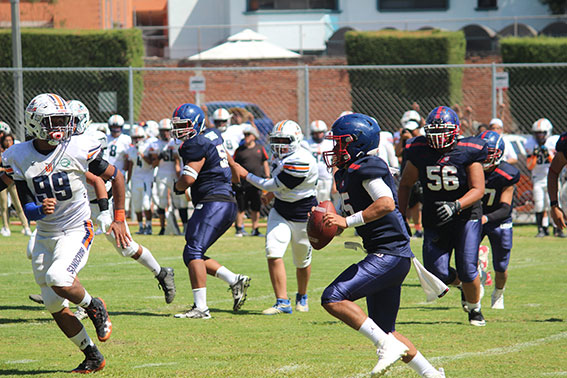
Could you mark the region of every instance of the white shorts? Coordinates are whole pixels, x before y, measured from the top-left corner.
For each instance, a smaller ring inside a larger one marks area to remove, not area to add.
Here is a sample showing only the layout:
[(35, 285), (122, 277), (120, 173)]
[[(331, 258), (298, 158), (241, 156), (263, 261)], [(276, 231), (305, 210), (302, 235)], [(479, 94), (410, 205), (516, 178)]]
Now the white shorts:
[(282, 258), (286, 251), (288, 245), (291, 241), (294, 265), (298, 268), (305, 268), (311, 264), (311, 246), (308, 239), (306, 228), (308, 222), (295, 222), (289, 221), (284, 218), (272, 207), (268, 217), (266, 239), (266, 257), (269, 259)]
[(540, 213), (550, 208), (549, 203), (549, 197), (547, 193), (547, 180), (546, 179), (542, 180), (536, 181), (533, 184), (533, 190), (532, 192), (534, 204), (534, 210), (536, 213)]
[(316, 191), (317, 202), (327, 201), (331, 199), (331, 192), (333, 181), (333, 179), (319, 179), (317, 182)]
[(67, 287), (72, 285), (76, 276), (85, 265), (88, 259), (90, 249), (94, 236), (94, 232), (91, 220), (84, 222), (84, 226), (60, 232), (56, 234), (38, 232), (36, 236), (32, 254), (32, 267), (36, 283), (41, 286), (50, 286)]
[(150, 210), (151, 205), (152, 183), (151, 179), (147, 181), (139, 180), (132, 180), (131, 184), (132, 200), (132, 205), (134, 212), (138, 213), (144, 211)]
[(155, 181), (157, 189), (157, 203), (159, 208), (164, 209), (169, 209), (168, 193), (171, 197), (171, 205), (177, 209), (184, 208), (188, 208), (188, 202), (185, 194), (179, 195), (175, 194), (174, 189), (174, 185), (175, 181), (173, 177), (156, 177)]

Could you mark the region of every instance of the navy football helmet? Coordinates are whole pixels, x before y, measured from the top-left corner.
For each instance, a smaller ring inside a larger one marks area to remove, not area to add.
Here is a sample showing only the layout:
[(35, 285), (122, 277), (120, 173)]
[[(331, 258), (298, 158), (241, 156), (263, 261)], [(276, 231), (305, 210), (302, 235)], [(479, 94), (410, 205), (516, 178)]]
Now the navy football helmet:
[(174, 137), (181, 140), (190, 139), (201, 133), (205, 128), (205, 114), (199, 106), (189, 103), (185, 103), (176, 108), (173, 113), (172, 118), (173, 129), (172, 133)]
[(484, 171), (488, 171), (494, 167), (498, 166), (500, 164), (505, 148), (505, 143), (501, 135), (494, 131), (484, 131), (478, 136), (486, 142), (488, 150), (488, 155), (483, 164)]
[(334, 141), (334, 146), (333, 150), (324, 152), (323, 157), (328, 168), (334, 167), (343, 168), (350, 162), (352, 162), (364, 156), (369, 152), (378, 148), (380, 137), (380, 128), (376, 120), (370, 116), (358, 113), (352, 113), (339, 118), (333, 123), (331, 131), (333, 133), (325, 138)]
[(443, 105), (432, 110), (427, 117), (424, 129), (427, 141), (430, 147), (436, 149), (444, 149), (450, 147), (456, 142), (460, 129), (460, 121), (456, 113), (450, 108)]

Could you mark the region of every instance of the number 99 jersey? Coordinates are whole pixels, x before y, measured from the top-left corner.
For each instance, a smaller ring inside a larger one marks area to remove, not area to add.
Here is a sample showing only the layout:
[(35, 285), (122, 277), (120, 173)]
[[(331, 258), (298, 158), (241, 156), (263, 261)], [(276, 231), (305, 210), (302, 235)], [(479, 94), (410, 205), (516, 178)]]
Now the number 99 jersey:
[(24, 142), (13, 146), (3, 153), (3, 164), (9, 174), (15, 180), (25, 181), (39, 205), (45, 198), (55, 198), (57, 202), (54, 213), (46, 216), (36, 222), (39, 232), (58, 233), (64, 230), (83, 226), (84, 222), (90, 218), (90, 209), (87, 194), (85, 173), (88, 169), (89, 163), (94, 160), (101, 150), (100, 142), (86, 135), (78, 135), (71, 138), (68, 144), (60, 144), (48, 155), (41, 154), (33, 147), (33, 141)]
[[(462, 197), (469, 189), (466, 167), (475, 162), (481, 163), (486, 159), (488, 151), (485, 143), (482, 139), (474, 137), (463, 138), (458, 140), (454, 148), (447, 152), (442, 152), (428, 146), (425, 136), (419, 136), (407, 141), (405, 149), (404, 158), (412, 163), (419, 170), (419, 179), (422, 185), (424, 198), (423, 207), (423, 225), (428, 226), (435, 226), (439, 221), (436, 215), (435, 201), (454, 201)], [(480, 219), (482, 214), (481, 201), (462, 211), (455, 219)]]

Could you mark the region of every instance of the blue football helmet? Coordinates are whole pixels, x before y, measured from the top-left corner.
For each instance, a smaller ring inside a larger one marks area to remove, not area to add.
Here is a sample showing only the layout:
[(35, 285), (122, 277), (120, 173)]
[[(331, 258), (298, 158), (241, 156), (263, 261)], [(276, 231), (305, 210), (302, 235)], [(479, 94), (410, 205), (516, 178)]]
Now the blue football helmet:
[(175, 109), (172, 116), (172, 122), (173, 126), (172, 133), (174, 137), (180, 140), (190, 139), (201, 133), (205, 128), (205, 114), (199, 106), (189, 103), (185, 103)]
[(488, 155), (483, 164), (484, 171), (488, 171), (500, 164), (505, 148), (505, 143), (501, 135), (494, 131), (484, 131), (478, 136), (486, 142), (488, 150)]
[(430, 147), (436, 149), (444, 149), (452, 146), (456, 141), (460, 131), (460, 121), (456, 113), (450, 108), (443, 105), (432, 110), (427, 117), (424, 129), (427, 141)]
[(348, 164), (364, 156), (369, 152), (378, 148), (380, 137), (380, 128), (376, 120), (370, 116), (358, 113), (352, 113), (339, 118), (333, 123), (331, 131), (333, 133), (325, 138), (334, 141), (334, 146), (333, 150), (324, 152), (323, 157), (328, 168), (334, 167), (343, 168)]

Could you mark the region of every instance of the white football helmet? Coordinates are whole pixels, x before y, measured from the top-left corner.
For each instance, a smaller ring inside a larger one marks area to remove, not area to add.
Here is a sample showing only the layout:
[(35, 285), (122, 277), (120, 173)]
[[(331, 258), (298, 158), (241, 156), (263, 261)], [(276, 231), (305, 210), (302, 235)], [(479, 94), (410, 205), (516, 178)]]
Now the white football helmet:
[(123, 117), (117, 114), (110, 116), (107, 123), (110, 130), (110, 133), (115, 137), (116, 137), (122, 133), (122, 129), (124, 126), (125, 122)]
[(41, 94), (33, 98), (26, 108), (25, 113), (25, 128), (29, 134), (39, 139), (48, 141), (52, 145), (57, 145), (62, 142), (69, 140), (73, 133), (72, 112), (67, 105), (66, 101), (58, 95), (54, 94)]
[(159, 130), (167, 130), (171, 131), (173, 129), (173, 125), (171, 119), (167, 118), (165, 118), (159, 121)]
[(90, 116), (88, 108), (80, 101), (76, 100), (71, 100), (66, 103), (71, 110), (73, 114), (73, 123), (75, 128), (74, 135), (80, 135), (84, 133), (90, 123)]
[(3, 132), (5, 134), (9, 134), (11, 133), (11, 129), (9, 125), (6, 122), (0, 121), (0, 132)]
[(402, 127), (405, 127), (408, 122), (413, 121), (417, 123), (417, 125), (421, 125), (421, 117), (417, 111), (413, 110), (407, 110), (403, 115), (400, 121)]
[(270, 136), (270, 144), (273, 154), (279, 158), (283, 158), (295, 152), (303, 139), (303, 134), (300, 126), (296, 122), (289, 120), (282, 120), (275, 125)]
[(219, 108), (214, 111), (212, 116), (214, 124), (217, 129), (222, 132), (226, 131), (227, 127), (230, 126), (230, 121), (232, 117), (232, 116), (227, 110), (223, 108)]
[(137, 146), (142, 140), (146, 138), (146, 133), (143, 127), (139, 125), (134, 125), (131, 131), (130, 136), (134, 145)]
[(327, 126), (325, 122), (321, 120), (316, 120), (312, 122), (311, 121), (310, 128), (311, 133), (325, 132), (328, 130)]
[(155, 137), (157, 138), (159, 134), (159, 125), (156, 121), (152, 120), (150, 120), (146, 122), (146, 132), (147, 136), (151, 137)]
[(535, 133), (545, 133), (545, 138), (544, 140), (551, 136), (551, 134), (553, 127), (552, 123), (546, 118), (539, 118), (532, 126), (532, 132)]

